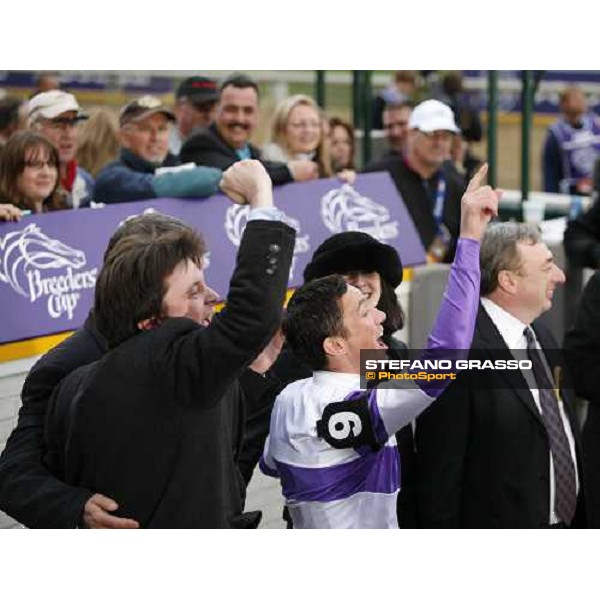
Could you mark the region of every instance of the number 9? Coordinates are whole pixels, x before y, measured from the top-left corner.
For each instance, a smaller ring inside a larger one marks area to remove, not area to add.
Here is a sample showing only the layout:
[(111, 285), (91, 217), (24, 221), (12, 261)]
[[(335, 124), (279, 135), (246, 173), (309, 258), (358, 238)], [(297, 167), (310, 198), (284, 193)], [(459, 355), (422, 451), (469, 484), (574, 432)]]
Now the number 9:
[(360, 418), (355, 412), (342, 412), (332, 415), (328, 423), (328, 429), (331, 437), (336, 440), (345, 440), (352, 437), (358, 437), (362, 431), (362, 424)]

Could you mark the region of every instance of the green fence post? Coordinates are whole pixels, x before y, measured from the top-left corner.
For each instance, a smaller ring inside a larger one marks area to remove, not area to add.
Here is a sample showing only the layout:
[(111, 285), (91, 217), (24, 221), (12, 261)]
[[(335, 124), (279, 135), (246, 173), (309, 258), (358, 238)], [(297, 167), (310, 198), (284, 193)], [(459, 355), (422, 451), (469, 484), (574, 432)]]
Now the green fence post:
[(487, 105), (488, 113), (488, 125), (487, 129), (488, 145), (488, 163), (489, 167), (488, 176), (488, 182), (493, 187), (497, 187), (497, 132), (498, 110), (498, 71), (488, 71), (488, 101)]
[(352, 92), (353, 124), (355, 129), (362, 129), (363, 119), (361, 89), (362, 71), (352, 71)]
[(530, 154), (531, 132), (533, 112), (533, 105), (535, 89), (534, 82), (533, 71), (522, 71), (522, 122), (521, 126), (522, 140), (521, 171), (521, 183), (522, 201), (527, 200), (530, 188), (530, 179), (529, 164)]
[(316, 74), (315, 81), (315, 96), (317, 104), (323, 109), (326, 110), (326, 94), (325, 71), (318, 70), (314, 73)]
[(362, 101), (364, 133), (363, 157), (363, 166), (367, 165), (370, 162), (372, 154), (372, 141), (371, 137), (372, 123), (372, 88), (371, 81), (372, 71), (363, 71), (362, 93), (363, 103)]

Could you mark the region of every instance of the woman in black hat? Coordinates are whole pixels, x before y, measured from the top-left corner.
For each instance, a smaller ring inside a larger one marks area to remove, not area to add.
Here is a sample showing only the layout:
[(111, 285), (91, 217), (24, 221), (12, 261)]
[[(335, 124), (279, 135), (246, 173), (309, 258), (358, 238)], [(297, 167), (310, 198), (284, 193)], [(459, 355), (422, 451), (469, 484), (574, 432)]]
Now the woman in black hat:
[(304, 282), (334, 274), (344, 275), (349, 283), (357, 287), (370, 298), (375, 306), (387, 315), (384, 324), (384, 342), (392, 349), (405, 348), (403, 344), (393, 339), (393, 334), (402, 328), (404, 323), (403, 313), (396, 296), (395, 289), (401, 284), (403, 276), (403, 267), (397, 251), (391, 246), (381, 243), (367, 233), (353, 231), (336, 234), (327, 239), (318, 247), (304, 272)]
[[(392, 336), (404, 326), (404, 316), (395, 291), (403, 280), (403, 267), (397, 251), (391, 246), (380, 242), (366, 233), (353, 231), (336, 234), (328, 238), (318, 247), (304, 272), (305, 283), (318, 278), (334, 274), (344, 275), (348, 283), (360, 289), (372, 302), (374, 306), (386, 314), (386, 319), (383, 324), (384, 331), (383, 340), (390, 350), (394, 350), (394, 358), (406, 358), (406, 345)], [(398, 432), (396, 436), (401, 459), (401, 488), (398, 498), (398, 519), (401, 528), (415, 528), (417, 524), (414, 494), (414, 445), (412, 428), (408, 426)], [(272, 369), (273, 373), (286, 385), (294, 381), (312, 376), (312, 369), (300, 361), (286, 346)]]
[[(311, 261), (306, 267), (304, 273), (304, 283), (333, 274), (343, 274), (348, 282), (359, 289), (371, 299), (373, 305), (387, 315), (383, 325), (384, 331), (383, 340), (388, 347), (397, 352), (403, 352), (407, 349), (403, 343), (393, 338), (393, 334), (403, 328), (404, 315), (394, 290), (402, 283), (403, 269), (399, 255), (393, 247), (382, 243), (366, 233), (353, 231), (336, 234), (325, 240), (314, 253)], [(273, 371), (284, 385), (312, 376), (312, 370), (302, 362), (286, 347), (273, 367)]]

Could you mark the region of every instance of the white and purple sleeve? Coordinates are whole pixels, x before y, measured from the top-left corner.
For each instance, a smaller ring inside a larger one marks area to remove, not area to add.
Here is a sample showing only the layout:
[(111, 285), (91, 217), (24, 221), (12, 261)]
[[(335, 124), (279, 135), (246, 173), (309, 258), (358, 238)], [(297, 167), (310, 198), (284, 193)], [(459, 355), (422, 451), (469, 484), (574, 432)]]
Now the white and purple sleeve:
[[(480, 299), (480, 242), (462, 237), (458, 242), (454, 263), (451, 268), (449, 279), (435, 324), (428, 338), (427, 346), (421, 359), (445, 359), (454, 360), (466, 358), (472, 342)], [(449, 382), (434, 381), (430, 382), (419, 381), (418, 385), (429, 395), (436, 398), (443, 393)]]
[(439, 310), (435, 324), (429, 336), (426, 353), (431, 350), (467, 349), (471, 346), (479, 304), (480, 292), (480, 245), (478, 241), (461, 237), (458, 242), (455, 259), (451, 269), (443, 300)]
[(259, 461), (259, 467), (261, 472), (265, 475), (276, 478), (279, 478), (279, 474), (275, 463), (269, 451), (270, 436), (268, 436), (265, 442), (265, 446), (261, 457)]
[[(461, 238), (458, 243), (455, 260), (452, 266), (441, 306), (435, 324), (429, 337), (427, 347), (421, 359), (446, 359), (454, 360), (466, 357), (471, 346), (479, 304), (480, 290), (480, 271), (479, 258), (480, 244), (475, 240)], [(448, 379), (443, 381), (438, 380), (430, 382), (419, 380), (415, 381), (413, 387), (407, 389), (406, 384), (395, 387), (394, 383), (386, 383), (385, 388), (377, 388), (371, 393), (370, 407), (374, 423), (377, 423), (379, 428), (384, 427), (387, 434), (391, 435), (412, 421), (436, 399), (440, 396), (450, 382)], [(377, 411), (372, 403), (374, 399)]]

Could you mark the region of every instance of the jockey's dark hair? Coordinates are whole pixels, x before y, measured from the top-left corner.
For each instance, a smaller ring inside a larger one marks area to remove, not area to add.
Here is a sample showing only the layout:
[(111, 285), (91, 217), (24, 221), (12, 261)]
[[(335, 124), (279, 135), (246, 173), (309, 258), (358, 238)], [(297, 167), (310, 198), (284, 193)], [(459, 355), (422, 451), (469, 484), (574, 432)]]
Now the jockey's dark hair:
[(342, 298), (348, 290), (348, 285), (341, 275), (331, 275), (326, 277), (313, 280), (297, 289), (288, 304), (283, 323), (283, 332), (289, 345), (296, 356), (301, 360), (305, 362), (314, 370), (321, 370), (326, 367), (327, 359), (324, 348), (324, 343), (327, 337), (340, 336), (345, 337), (347, 332), (344, 326), (342, 309), (340, 303)]

